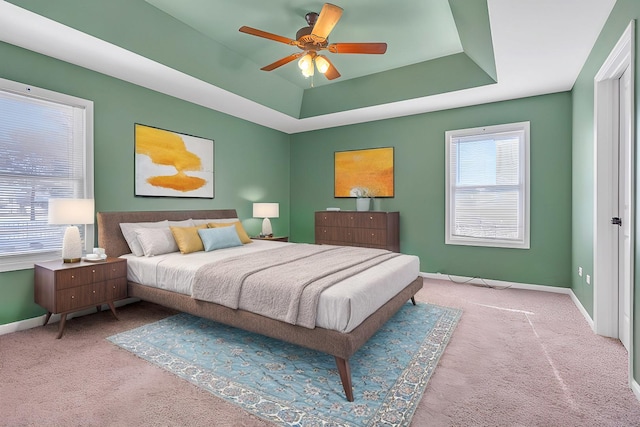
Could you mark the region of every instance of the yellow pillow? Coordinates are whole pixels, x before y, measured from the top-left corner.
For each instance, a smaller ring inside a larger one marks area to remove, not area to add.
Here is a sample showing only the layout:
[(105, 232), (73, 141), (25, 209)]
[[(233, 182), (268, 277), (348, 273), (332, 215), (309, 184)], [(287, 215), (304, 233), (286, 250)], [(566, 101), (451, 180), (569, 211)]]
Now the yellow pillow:
[(183, 254), (187, 254), (192, 252), (203, 251), (204, 249), (203, 243), (199, 235), (197, 230), (207, 228), (206, 224), (197, 226), (187, 227), (178, 227), (172, 226), (170, 227), (171, 231), (181, 253)]
[(252, 241), (246, 232), (242, 225), (240, 221), (228, 223), (208, 223), (208, 228), (214, 228), (227, 227), (233, 225), (235, 226), (238, 236), (243, 244), (252, 243)]

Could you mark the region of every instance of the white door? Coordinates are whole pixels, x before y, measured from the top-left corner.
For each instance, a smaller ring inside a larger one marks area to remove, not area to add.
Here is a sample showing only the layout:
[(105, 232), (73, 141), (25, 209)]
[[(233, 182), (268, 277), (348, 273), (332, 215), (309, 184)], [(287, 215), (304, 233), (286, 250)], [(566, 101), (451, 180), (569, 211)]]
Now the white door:
[(630, 334), (630, 308), (632, 251), (631, 244), (632, 222), (631, 212), (632, 190), (632, 150), (631, 119), (630, 72), (628, 67), (619, 80), (618, 88), (619, 100), (619, 120), (618, 145), (619, 149), (618, 186), (618, 215), (621, 219), (618, 236), (618, 310), (619, 318), (618, 335), (623, 345), (629, 350)]

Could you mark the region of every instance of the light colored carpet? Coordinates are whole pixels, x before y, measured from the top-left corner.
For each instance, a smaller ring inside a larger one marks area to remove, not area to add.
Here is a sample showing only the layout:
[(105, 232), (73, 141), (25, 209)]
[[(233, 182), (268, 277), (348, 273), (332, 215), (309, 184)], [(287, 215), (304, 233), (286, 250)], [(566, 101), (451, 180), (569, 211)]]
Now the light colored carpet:
[[(417, 300), (445, 306), (462, 308), (464, 312), (414, 415), (412, 426), (631, 426), (640, 424), (640, 404), (627, 386), (627, 354), (618, 341), (594, 335), (567, 295), (508, 289), (496, 290), (425, 280), (425, 287), (417, 294)], [(139, 303), (120, 308), (118, 322), (107, 312), (71, 319), (62, 340), (55, 340), (57, 324), (0, 336), (0, 425), (13, 426), (45, 425), (64, 426), (268, 426), (266, 422), (170, 373), (112, 345), (106, 337), (170, 316), (175, 312), (147, 303)]]

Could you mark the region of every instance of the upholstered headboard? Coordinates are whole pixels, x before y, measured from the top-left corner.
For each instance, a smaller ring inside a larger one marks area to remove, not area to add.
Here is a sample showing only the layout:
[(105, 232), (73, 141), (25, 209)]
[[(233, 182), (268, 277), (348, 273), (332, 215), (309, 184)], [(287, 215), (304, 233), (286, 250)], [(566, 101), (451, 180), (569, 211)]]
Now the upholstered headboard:
[(190, 219), (212, 219), (237, 218), (237, 213), (235, 209), (224, 209), (222, 210), (200, 210), (178, 211), (145, 211), (123, 212), (97, 212), (98, 236), (98, 243), (99, 247), (104, 248), (107, 255), (111, 257), (117, 257), (131, 252), (120, 228), (120, 223), (153, 222), (165, 220), (176, 221)]

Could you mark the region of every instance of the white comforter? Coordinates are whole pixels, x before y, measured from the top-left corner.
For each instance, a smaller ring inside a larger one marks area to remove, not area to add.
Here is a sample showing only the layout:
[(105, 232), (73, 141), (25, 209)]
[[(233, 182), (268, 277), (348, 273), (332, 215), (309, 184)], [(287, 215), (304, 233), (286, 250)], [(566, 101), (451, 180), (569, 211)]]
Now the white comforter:
[[(342, 332), (349, 332), (417, 277), (419, 273), (419, 258), (411, 255), (401, 255), (353, 276), (322, 292), (318, 306), (317, 326)], [(195, 274), (199, 267), (207, 263), (246, 253), (265, 250), (282, 245), (289, 245), (294, 243), (274, 242), (256, 240), (251, 244), (208, 252), (199, 252), (183, 255), (178, 252), (151, 257), (137, 257), (131, 254), (122, 256), (128, 260), (128, 280), (138, 283), (188, 295), (191, 295)]]

